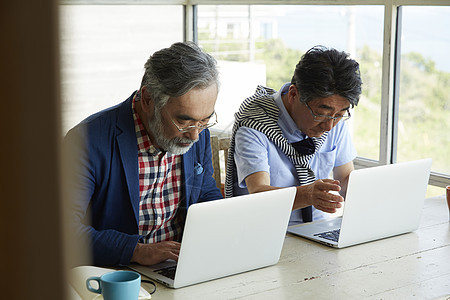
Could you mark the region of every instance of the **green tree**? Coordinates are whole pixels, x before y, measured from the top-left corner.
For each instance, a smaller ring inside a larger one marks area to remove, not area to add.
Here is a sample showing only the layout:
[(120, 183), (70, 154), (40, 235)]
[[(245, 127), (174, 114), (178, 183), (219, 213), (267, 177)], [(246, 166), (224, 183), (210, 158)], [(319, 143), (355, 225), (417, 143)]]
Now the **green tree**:
[(281, 39), (272, 39), (261, 41), (256, 43), (256, 49), (258, 49), (256, 57), (257, 59), (262, 61), (266, 64), (267, 74), (266, 82), (268, 86), (275, 89), (279, 89), (285, 82), (290, 82), (295, 70), (295, 67), (303, 54), (301, 51), (293, 49), (287, 48)]
[(426, 59), (419, 53), (412, 52), (402, 56), (401, 67), (399, 110), (398, 151), (398, 157), (402, 160), (411, 160), (420, 157), (433, 157), (433, 169), (445, 173), (450, 173), (450, 155), (448, 155), (450, 147), (450, 134), (447, 133), (450, 128), (450, 73), (437, 70), (433, 61)]

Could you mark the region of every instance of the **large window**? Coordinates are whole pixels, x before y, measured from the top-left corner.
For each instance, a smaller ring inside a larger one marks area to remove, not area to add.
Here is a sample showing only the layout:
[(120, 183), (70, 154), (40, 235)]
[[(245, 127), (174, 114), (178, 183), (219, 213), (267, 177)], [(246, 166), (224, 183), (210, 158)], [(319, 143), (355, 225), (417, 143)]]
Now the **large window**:
[(219, 129), (226, 131), (231, 130), (233, 116), (242, 101), (253, 93), (259, 83), (277, 90), (285, 83), (291, 80), (295, 66), (306, 51), (316, 45), (323, 45), (347, 52), (360, 63), (364, 85), (360, 103), (352, 113), (353, 117), (349, 122), (359, 156), (377, 160), (379, 156), (382, 48), (383, 44), (383, 6), (331, 6), (273, 5), (217, 5), (213, 6), (201, 5), (198, 9), (198, 43), (220, 61), (222, 76), (222, 85), (217, 106), (220, 122)]
[(183, 41), (183, 6), (129, 5), (60, 5), (60, 12), (61, 31), (60, 35), (61, 45), (63, 104), (62, 118), (63, 134), (83, 119), (93, 113), (123, 101), (135, 90), (139, 88), (143, 73), (145, 62), (152, 53), (175, 42)]
[(449, 174), (450, 170), (450, 61), (449, 57), (450, 49), (450, 7), (410, 7), (402, 7), (400, 82), (399, 103), (397, 161), (404, 161), (428, 157), (433, 157), (433, 171)]

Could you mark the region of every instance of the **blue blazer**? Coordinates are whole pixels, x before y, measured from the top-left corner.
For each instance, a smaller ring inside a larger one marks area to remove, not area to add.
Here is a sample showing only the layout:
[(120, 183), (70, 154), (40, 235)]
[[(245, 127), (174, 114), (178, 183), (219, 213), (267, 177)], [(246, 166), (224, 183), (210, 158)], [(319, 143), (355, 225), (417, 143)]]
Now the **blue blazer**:
[[(108, 266), (129, 264), (136, 245), (141, 237), (138, 232), (139, 216), (139, 200), (138, 160), (137, 141), (131, 107), (134, 92), (126, 101), (88, 117), (68, 132), (64, 140), (65, 150), (70, 152), (69, 158), (72, 168), (70, 183), (71, 187), (70, 194), (73, 205), (72, 213), (74, 230), (77, 238), (85, 239), (92, 250), (92, 256), (94, 264)], [(183, 184), (183, 190), (179, 213), (185, 214), (189, 206), (194, 203), (219, 199), (222, 195), (212, 176), (213, 172), (209, 130), (205, 130), (200, 133), (199, 139), (187, 153), (182, 156), (183, 168), (182, 176)]]

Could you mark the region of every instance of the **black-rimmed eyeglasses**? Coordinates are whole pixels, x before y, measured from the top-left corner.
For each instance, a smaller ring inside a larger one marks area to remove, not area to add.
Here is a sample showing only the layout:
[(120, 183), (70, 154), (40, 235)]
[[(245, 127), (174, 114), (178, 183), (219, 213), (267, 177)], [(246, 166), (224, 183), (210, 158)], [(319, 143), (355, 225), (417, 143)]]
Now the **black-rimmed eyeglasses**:
[(346, 114), (342, 115), (331, 116), (318, 114), (315, 114), (311, 108), (308, 104), (309, 103), (305, 103), (306, 107), (307, 106), (311, 113), (314, 119), (314, 121), (319, 122), (326, 122), (331, 120), (335, 123), (337, 123), (342, 120), (344, 121), (348, 120), (351, 116), (350, 112), (347, 109)]

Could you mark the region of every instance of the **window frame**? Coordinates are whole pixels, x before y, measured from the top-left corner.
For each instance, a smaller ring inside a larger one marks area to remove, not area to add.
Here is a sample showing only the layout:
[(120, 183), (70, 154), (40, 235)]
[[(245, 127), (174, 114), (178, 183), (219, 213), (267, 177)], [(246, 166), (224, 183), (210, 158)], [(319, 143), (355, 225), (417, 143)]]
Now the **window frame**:
[[(61, 0), (59, 4), (70, 5), (184, 5), (184, 40), (197, 42), (197, 9), (197, 5), (315, 5), (384, 5), (382, 69), (380, 135), (379, 161), (357, 156), (354, 162), (356, 168), (363, 168), (395, 163), (397, 147), (397, 122), (399, 109), (398, 104), (399, 100), (398, 87), (400, 48), (400, 33), (402, 6), (450, 6), (449, 0), (276, 0), (176, 0)], [(429, 184), (440, 187), (444, 187), (450, 184), (450, 174), (446, 174), (432, 171), (430, 177)]]

